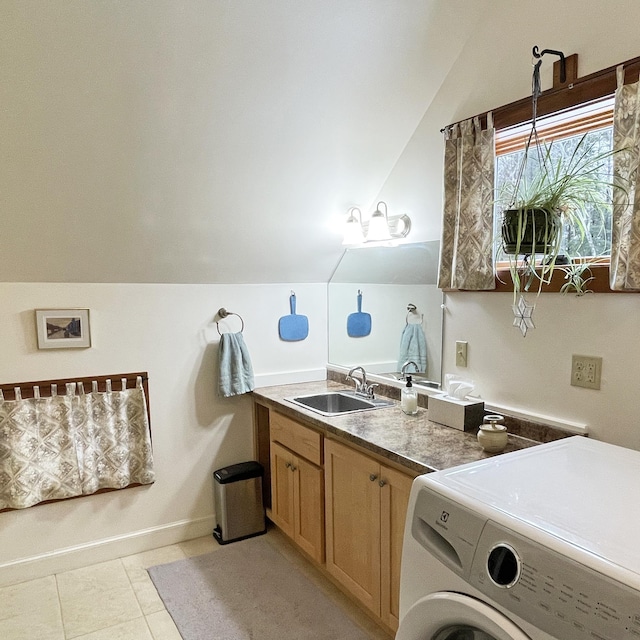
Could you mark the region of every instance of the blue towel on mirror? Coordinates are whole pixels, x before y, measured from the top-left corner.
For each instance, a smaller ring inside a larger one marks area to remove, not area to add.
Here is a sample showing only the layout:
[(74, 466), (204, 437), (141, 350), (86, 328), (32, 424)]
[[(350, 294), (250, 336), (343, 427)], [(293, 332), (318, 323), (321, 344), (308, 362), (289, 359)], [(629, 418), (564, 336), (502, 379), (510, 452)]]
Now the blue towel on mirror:
[[(427, 368), (427, 348), (426, 339), (421, 324), (406, 324), (401, 337), (398, 364), (398, 371), (400, 371), (404, 363), (408, 361), (413, 361), (419, 366), (419, 372), (426, 372)], [(411, 370), (406, 372), (410, 374)]]
[(236, 333), (223, 333), (220, 340), (218, 353), (219, 371), (219, 392), (221, 396), (228, 397), (248, 393), (254, 389), (254, 376), (249, 353), (241, 332)]

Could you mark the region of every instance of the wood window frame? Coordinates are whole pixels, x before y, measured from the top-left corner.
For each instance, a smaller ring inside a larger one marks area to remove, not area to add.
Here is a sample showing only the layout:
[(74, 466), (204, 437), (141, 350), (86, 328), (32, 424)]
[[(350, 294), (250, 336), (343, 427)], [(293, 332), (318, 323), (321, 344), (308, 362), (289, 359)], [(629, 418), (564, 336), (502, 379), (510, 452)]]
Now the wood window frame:
[[(537, 101), (537, 117), (540, 118), (602, 99), (614, 94), (617, 87), (617, 69), (621, 63), (624, 67), (624, 84), (636, 82), (640, 79), (640, 56), (580, 78), (577, 77), (578, 55), (573, 54), (566, 57), (567, 73), (565, 83), (560, 83), (560, 61), (554, 62), (553, 72), (554, 86), (540, 94)], [(532, 119), (532, 101), (530, 96), (491, 110), (495, 130), (501, 130), (528, 122)], [(592, 279), (586, 287), (591, 291), (601, 293), (620, 293), (609, 288), (609, 260), (604, 260), (590, 266)], [(513, 286), (508, 268), (500, 263), (496, 273), (496, 292), (513, 292)], [(565, 271), (559, 268), (554, 271), (550, 284), (542, 286), (542, 292), (559, 292), (565, 283)], [(487, 122), (487, 112), (477, 115), (484, 129)], [(456, 289), (445, 289), (445, 291), (456, 291)]]
[[(614, 291), (610, 289), (609, 278), (609, 262), (601, 261), (593, 264), (589, 267), (592, 279), (586, 283), (586, 289), (591, 292), (598, 293), (620, 293), (620, 291)], [(511, 276), (508, 266), (503, 267), (501, 262), (496, 272), (496, 288), (490, 292), (513, 292), (513, 284), (511, 280)], [(557, 266), (554, 270), (551, 280), (548, 284), (543, 284), (541, 291), (544, 293), (558, 293), (566, 282), (565, 273), (561, 266)], [(534, 283), (531, 287), (537, 291), (537, 283)]]

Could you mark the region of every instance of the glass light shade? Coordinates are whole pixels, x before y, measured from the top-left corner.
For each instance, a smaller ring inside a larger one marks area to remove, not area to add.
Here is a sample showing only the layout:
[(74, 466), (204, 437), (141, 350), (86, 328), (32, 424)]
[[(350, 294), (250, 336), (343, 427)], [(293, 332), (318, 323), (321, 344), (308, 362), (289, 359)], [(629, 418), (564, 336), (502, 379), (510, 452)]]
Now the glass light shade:
[(378, 208), (372, 215), (369, 221), (369, 225), (367, 235), (367, 241), (382, 241), (391, 239), (387, 218)]
[(351, 220), (347, 220), (345, 224), (344, 231), (343, 245), (354, 245), (363, 243), (365, 240), (362, 227), (359, 221), (355, 217)]
[[(361, 221), (361, 213), (358, 207), (353, 207), (349, 210), (347, 219), (344, 228), (344, 232), (343, 245), (354, 245), (364, 243), (365, 239)], [(360, 219), (355, 216), (356, 211), (360, 217)]]

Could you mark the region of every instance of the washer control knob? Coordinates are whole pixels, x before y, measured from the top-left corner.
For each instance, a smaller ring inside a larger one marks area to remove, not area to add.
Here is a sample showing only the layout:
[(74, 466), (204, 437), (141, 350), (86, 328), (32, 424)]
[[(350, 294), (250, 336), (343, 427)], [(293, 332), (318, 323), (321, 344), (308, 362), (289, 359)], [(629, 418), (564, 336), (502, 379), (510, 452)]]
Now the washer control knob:
[(521, 570), (521, 562), (515, 550), (509, 544), (501, 543), (494, 546), (489, 553), (487, 560), (487, 570), (491, 579), (496, 585), (504, 588), (508, 588), (514, 585), (519, 579)]

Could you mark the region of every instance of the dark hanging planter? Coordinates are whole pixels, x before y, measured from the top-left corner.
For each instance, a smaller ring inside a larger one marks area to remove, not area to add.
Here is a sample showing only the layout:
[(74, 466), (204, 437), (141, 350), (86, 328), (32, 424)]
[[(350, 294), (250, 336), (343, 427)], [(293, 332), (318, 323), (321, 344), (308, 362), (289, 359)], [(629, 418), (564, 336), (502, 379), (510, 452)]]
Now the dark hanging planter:
[[(558, 216), (550, 213), (545, 209), (508, 209), (503, 211), (502, 230), (503, 249), (506, 254), (511, 255), (554, 254), (558, 237), (561, 227), (561, 223)], [(520, 228), (520, 239), (517, 235)]]

